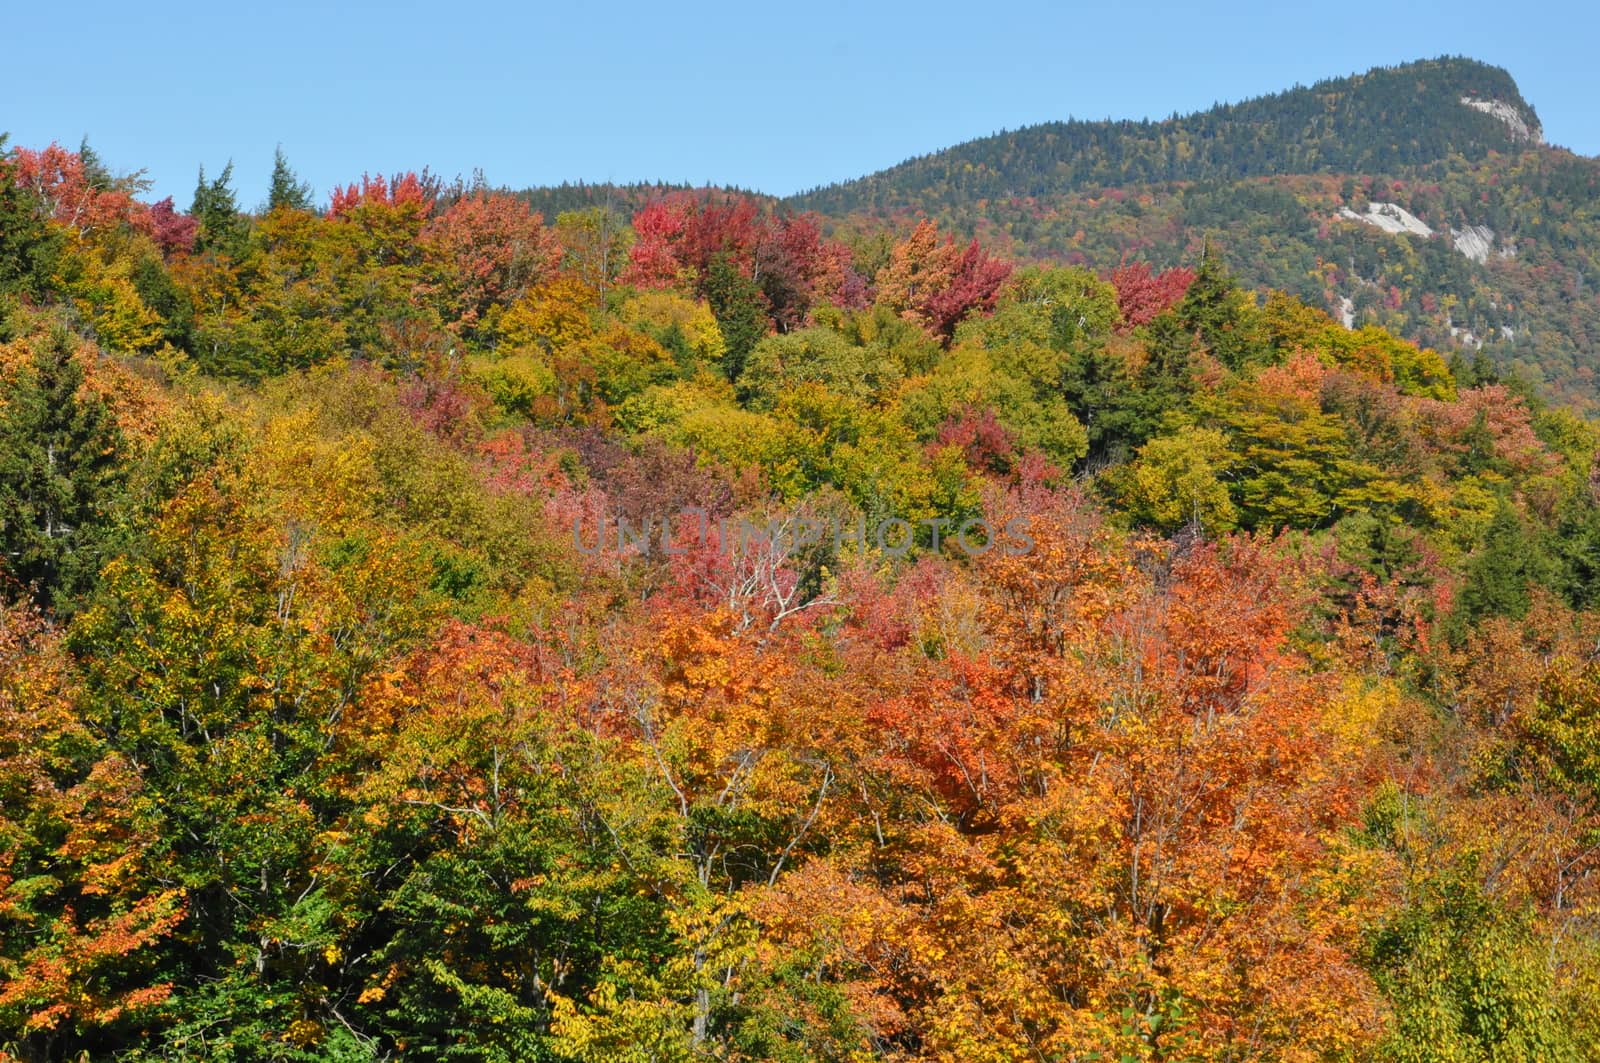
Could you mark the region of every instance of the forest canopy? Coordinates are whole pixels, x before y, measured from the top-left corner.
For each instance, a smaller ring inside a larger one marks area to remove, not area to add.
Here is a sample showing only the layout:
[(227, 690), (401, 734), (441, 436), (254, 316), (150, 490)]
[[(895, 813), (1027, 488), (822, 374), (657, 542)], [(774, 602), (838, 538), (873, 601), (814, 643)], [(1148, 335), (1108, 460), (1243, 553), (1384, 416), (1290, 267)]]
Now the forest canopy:
[[(925, 218), (850, 227), (741, 193), (679, 189), (541, 215), (523, 195), (419, 172), (363, 176), (318, 198), (280, 153), (264, 209), (241, 210), (229, 167), (201, 175), (187, 211), (78, 149), (11, 147), (0, 167), (0, 1058), (25, 1060), (1584, 1060), (1600, 1045), (1600, 665), (1600, 434), (1489, 357), (1448, 355), (1234, 279), (1226, 241), (1165, 269), (1133, 256), (1106, 270), (1021, 260)], [(885, 526), (908, 528), (906, 549), (797, 529)], [(980, 522), (1027, 546), (973, 551), (950, 531)], [(683, 533), (628, 538), (618, 523)]]

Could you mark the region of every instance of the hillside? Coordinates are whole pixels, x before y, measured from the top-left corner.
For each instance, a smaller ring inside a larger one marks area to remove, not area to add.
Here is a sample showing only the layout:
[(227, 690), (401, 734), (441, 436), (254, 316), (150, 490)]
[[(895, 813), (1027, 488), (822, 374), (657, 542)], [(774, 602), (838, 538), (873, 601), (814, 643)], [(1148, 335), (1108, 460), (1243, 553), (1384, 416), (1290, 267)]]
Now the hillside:
[(1160, 267), (1193, 263), (1207, 240), (1251, 286), (1289, 290), (1355, 325), (1372, 322), (1447, 353), (1484, 354), (1567, 402), (1590, 408), (1597, 399), (1594, 371), (1600, 364), (1600, 293), (1590, 281), (1600, 264), (1600, 162), (1543, 144), (1538, 117), (1506, 71), (1465, 59), (1439, 59), (1371, 72), (1159, 122), (1060, 122), (982, 138), (862, 178), (793, 197), (788, 206), (820, 212), (848, 230), (893, 224), (923, 215), (1028, 259), (1063, 261), (1107, 270), (1132, 257)]
[(791, 200), (796, 207), (832, 214), (971, 206), (984, 199), (1046, 196), (1131, 184), (1232, 180), (1289, 173), (1372, 173), (1425, 164), (1456, 155), (1479, 160), (1492, 151), (1509, 152), (1542, 138), (1538, 119), (1506, 71), (1467, 59), (1442, 59), (1371, 71), (1185, 116), (1156, 121), (1073, 121), (1048, 123), (985, 137), (915, 159), (872, 175), (809, 192)]
[[(228, 168), (199, 182), (187, 212), (80, 150), (53, 144), (0, 153), (0, 1062), (945, 1063), (970, 1060), (1600, 1063), (1600, 428), (1475, 358), (1449, 360), (1374, 326), (1236, 283), (1219, 252), (1322, 298), (1351, 277), (1513, 280), (1564, 232), (1585, 232), (1584, 168), (1535, 151), (1415, 166), (1406, 182), (1332, 173), (1083, 190), (959, 240), (930, 220), (824, 219), (728, 190), (568, 188), (541, 200), (409, 171), (336, 186), (324, 206), (278, 153), (267, 210), (239, 210)], [(1039, 266), (995, 245), (1088, 258), (1129, 242), (1193, 268)], [(1575, 297), (1570, 336), (1595, 317)]]

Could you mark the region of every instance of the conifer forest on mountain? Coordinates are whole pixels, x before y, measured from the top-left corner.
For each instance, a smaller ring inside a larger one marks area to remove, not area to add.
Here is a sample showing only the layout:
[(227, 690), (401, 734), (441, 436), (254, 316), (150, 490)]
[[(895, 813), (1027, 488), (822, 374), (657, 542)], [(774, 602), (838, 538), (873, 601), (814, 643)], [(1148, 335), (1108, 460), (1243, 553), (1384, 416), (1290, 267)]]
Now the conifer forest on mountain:
[(786, 200), (731, 188), (593, 184), (517, 189), (408, 169), (314, 191), (280, 150), (265, 204), (243, 204), (231, 165), (202, 169), (191, 203), (176, 203), (81, 145), (0, 143), (0, 1061), (892, 1061), (1104, 1063), (1576, 1063), (1600, 1058), (1600, 159), (1550, 146), (1509, 73), (1462, 58), (1392, 67), (1160, 122), (1060, 122), (994, 135)]

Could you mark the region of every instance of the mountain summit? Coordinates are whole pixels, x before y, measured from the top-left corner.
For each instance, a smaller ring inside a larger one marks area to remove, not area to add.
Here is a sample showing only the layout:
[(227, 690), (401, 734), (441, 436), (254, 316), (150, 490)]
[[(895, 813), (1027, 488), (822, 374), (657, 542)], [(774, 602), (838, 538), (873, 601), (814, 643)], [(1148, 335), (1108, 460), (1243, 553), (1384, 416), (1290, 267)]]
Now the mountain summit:
[(1383, 68), (1161, 121), (1070, 121), (1046, 123), (977, 139), (902, 163), (872, 175), (810, 191), (790, 200), (797, 207), (831, 214), (906, 208), (936, 211), (996, 197), (1041, 196), (1131, 184), (1224, 180), (1289, 173), (1373, 173), (1423, 165), (1456, 156), (1477, 161), (1492, 151), (1510, 152), (1543, 138), (1538, 118), (1506, 70), (1465, 58), (1442, 58)]

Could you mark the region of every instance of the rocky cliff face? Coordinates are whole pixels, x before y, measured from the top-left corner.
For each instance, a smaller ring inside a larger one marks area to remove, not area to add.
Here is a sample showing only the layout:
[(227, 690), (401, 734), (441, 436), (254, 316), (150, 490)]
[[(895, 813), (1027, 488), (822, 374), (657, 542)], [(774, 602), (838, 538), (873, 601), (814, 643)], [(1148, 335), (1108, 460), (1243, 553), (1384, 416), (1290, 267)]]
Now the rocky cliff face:
[(1495, 233), (1490, 227), (1481, 225), (1473, 225), (1451, 230), (1454, 248), (1470, 259), (1481, 264), (1486, 263), (1494, 247)]
[(1543, 142), (1542, 129), (1536, 119), (1531, 121), (1513, 104), (1498, 100), (1486, 100), (1463, 95), (1460, 102), (1467, 106), (1488, 114), (1504, 122), (1510, 129), (1514, 139), (1538, 144)]
[(1402, 207), (1392, 203), (1371, 202), (1363, 215), (1348, 208), (1341, 208), (1340, 216), (1348, 220), (1360, 221), (1390, 233), (1415, 235), (1426, 238), (1433, 235), (1434, 230)]

